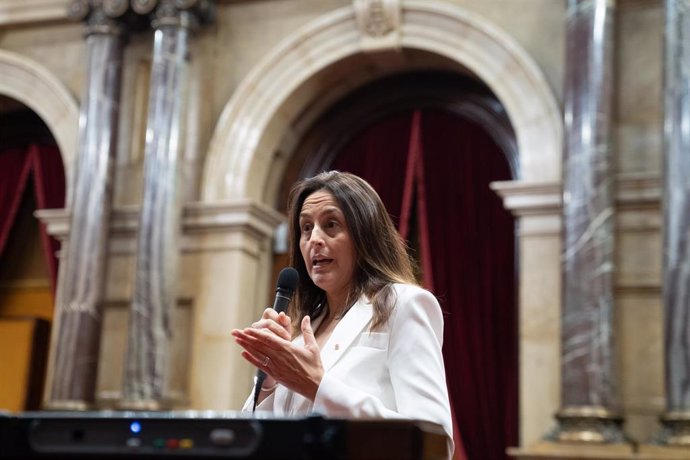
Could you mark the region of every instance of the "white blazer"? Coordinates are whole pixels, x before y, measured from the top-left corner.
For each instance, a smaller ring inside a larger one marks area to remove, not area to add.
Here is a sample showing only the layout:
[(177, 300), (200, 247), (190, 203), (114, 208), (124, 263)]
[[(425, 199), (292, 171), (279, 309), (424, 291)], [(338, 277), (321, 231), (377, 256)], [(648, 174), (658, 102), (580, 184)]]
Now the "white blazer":
[[(442, 425), (449, 439), (449, 450), (452, 455), (452, 422), (442, 353), (443, 331), (442, 311), (435, 297), (427, 291), (415, 285), (393, 284), (396, 300), (388, 323), (374, 332), (368, 332), (373, 318), (373, 307), (366, 297), (359, 299), (338, 324), (321, 350), (324, 375), (313, 402), (281, 385), (257, 406), (256, 411), (268, 411), (277, 416), (291, 416), (317, 413), (331, 418), (400, 418), (430, 421)], [(253, 392), (242, 409), (252, 411)], [(294, 339), (294, 343), (304, 343), (301, 335)], [(314, 331), (320, 322), (320, 317), (313, 324)]]

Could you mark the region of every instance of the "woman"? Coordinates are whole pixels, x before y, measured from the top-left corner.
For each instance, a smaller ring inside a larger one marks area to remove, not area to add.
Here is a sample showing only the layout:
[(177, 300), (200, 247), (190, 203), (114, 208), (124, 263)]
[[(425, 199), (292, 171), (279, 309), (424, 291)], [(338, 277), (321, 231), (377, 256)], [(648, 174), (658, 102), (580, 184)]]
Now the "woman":
[[(441, 309), (434, 296), (416, 285), (405, 247), (377, 193), (367, 182), (352, 174), (330, 171), (300, 182), (291, 191), (289, 201), (290, 262), (300, 275), (298, 287), (287, 315), (267, 308), (260, 320), (249, 328), (232, 332), (237, 343), (244, 348), (242, 356), (268, 375), (261, 389), (256, 410), (272, 412), (276, 415), (296, 415), (316, 412), (330, 417), (383, 418), (409, 418), (431, 421), (442, 425), (449, 439), (449, 448), (452, 453), (452, 427), (442, 354), (443, 322)], [(244, 410), (252, 410), (253, 399), (250, 395)], [(300, 324), (293, 341), (293, 322)]]

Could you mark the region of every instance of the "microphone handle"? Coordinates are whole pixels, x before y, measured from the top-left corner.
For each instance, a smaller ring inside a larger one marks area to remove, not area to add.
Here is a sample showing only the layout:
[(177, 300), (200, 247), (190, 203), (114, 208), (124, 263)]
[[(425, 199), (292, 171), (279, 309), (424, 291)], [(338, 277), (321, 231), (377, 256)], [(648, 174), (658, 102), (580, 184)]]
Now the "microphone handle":
[[(285, 312), (291, 299), (291, 292), (278, 288), (276, 292), (273, 308), (277, 313)], [(262, 370), (258, 368), (256, 375), (254, 391), (254, 396), (253, 413), (255, 410), (258, 402), (258, 398), (261, 391), (261, 388), (267, 376), (267, 374)]]

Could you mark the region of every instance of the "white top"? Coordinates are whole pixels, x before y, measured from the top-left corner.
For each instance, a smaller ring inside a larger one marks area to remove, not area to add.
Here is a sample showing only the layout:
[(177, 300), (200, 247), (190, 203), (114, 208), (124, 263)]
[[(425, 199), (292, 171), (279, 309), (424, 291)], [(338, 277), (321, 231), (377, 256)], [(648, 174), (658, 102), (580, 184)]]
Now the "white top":
[[(452, 433), (452, 422), (442, 353), (443, 333), (443, 321), (442, 312), (437, 300), (431, 293), (417, 286), (404, 284), (393, 284), (397, 298), (388, 323), (374, 332), (368, 332), (373, 318), (373, 305), (364, 297), (359, 299), (336, 326), (332, 334), (321, 350), (324, 374), (313, 402), (281, 385), (257, 406), (256, 411), (267, 411), (276, 416), (291, 416), (317, 413), (331, 418), (398, 418), (430, 421), (442, 425), (449, 439), (449, 453), (453, 452)], [(253, 392), (243, 407), (243, 411), (252, 411)], [(294, 339), (294, 344), (304, 343), (301, 335)], [(313, 322), (315, 331), (322, 317)]]

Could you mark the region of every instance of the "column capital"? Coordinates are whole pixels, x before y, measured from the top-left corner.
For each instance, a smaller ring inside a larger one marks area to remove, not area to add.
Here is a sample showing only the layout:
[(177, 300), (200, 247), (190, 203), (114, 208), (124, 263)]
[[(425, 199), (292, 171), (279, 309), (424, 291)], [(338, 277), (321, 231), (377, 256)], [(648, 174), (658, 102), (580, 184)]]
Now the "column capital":
[(86, 35), (97, 34), (122, 35), (126, 30), (126, 25), (131, 19), (129, 0), (73, 0), (69, 3), (67, 14), (70, 19), (76, 21), (83, 21), (86, 25)]
[(151, 25), (155, 29), (165, 26), (175, 26), (188, 28), (192, 29), (201, 24), (206, 24), (212, 22), (215, 16), (215, 2), (212, 0), (131, 0), (132, 9), (137, 13), (141, 15), (149, 15), (151, 18)]

